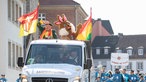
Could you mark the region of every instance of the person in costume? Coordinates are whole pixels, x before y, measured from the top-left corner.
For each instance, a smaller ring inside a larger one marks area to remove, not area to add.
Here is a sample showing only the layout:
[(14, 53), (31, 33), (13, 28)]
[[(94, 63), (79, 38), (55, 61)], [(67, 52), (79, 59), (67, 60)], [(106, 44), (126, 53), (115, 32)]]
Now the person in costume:
[(45, 28), (40, 36), (40, 39), (57, 39), (57, 35), (55, 30), (53, 29), (52, 28), (52, 23), (51, 25), (49, 21), (44, 21), (44, 28)]
[(122, 74), (120, 72), (119, 68), (115, 68), (115, 72), (111, 78), (112, 81), (115, 82), (124, 82), (124, 78)]
[(5, 74), (1, 74), (0, 82), (7, 82), (7, 79), (5, 78)]
[(130, 73), (129, 78), (130, 82), (138, 82), (139, 81), (139, 77), (135, 74), (134, 75), (134, 70), (131, 70)]

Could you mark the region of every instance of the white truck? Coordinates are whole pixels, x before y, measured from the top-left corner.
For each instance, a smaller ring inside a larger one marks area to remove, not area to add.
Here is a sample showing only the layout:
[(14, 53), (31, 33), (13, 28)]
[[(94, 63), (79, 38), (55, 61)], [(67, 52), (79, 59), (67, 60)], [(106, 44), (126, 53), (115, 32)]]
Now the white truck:
[[(51, 39), (47, 40), (48, 39), (44, 39), (40, 40), (35, 40), (31, 42), (28, 48), (28, 53), (27, 51), (25, 61), (23, 57), (19, 57), (17, 63), (19, 67), (22, 67), (22, 82), (95, 82), (95, 73), (93, 64), (93, 60), (91, 52), (90, 42), (86, 41), (68, 40)], [(76, 63), (72, 62), (73, 61), (68, 61), (69, 59), (70, 54), (72, 50), (74, 50), (77, 52), (77, 56), (73, 59), (75, 60), (76, 57)]]

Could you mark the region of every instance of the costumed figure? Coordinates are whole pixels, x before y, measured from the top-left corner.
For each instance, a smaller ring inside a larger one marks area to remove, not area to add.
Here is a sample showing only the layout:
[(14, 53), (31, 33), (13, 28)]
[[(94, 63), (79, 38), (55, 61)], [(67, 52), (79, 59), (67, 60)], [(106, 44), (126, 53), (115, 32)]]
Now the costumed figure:
[(41, 21), (44, 23), (41, 25), (44, 25), (44, 29), (41, 34), (40, 37), (40, 39), (57, 39), (57, 35), (55, 30), (53, 29), (52, 28), (52, 23), (51, 25), (49, 21)]
[(59, 28), (58, 32), (59, 31), (60, 40), (61, 39), (73, 40), (76, 39), (77, 36), (81, 27), (83, 26), (80, 24), (76, 27), (70, 22), (69, 22), (64, 14), (61, 15), (63, 16), (58, 15), (57, 17), (57, 21), (55, 22), (55, 26), (56, 24)]

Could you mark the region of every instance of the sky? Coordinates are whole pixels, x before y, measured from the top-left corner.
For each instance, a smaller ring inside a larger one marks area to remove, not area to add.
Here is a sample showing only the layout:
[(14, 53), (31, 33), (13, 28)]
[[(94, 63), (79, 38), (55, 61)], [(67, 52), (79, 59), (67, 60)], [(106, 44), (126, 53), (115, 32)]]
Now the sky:
[(88, 15), (90, 15), (90, 8), (92, 8), (92, 18), (96, 20), (99, 18), (103, 20), (109, 20), (115, 35), (117, 35), (119, 33), (123, 33), (125, 35), (133, 35), (146, 34), (146, 9), (145, 0), (74, 0), (77, 2), (81, 4), (81, 5)]

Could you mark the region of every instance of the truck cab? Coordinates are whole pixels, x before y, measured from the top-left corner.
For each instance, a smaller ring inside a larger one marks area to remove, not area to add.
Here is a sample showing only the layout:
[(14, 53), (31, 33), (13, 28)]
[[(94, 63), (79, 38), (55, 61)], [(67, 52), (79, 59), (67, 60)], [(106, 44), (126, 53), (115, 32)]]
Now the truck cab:
[(22, 72), (23, 80), (22, 82), (25, 80), (27, 82), (94, 82), (95, 80), (95, 73), (93, 67), (93, 59), (91, 54), (91, 50), (89, 46), (90, 46), (89, 42), (84, 41), (70, 40), (66, 40), (52, 39), (50, 40), (44, 39), (40, 40), (35, 40), (30, 43), (27, 54), (25, 59), (21, 57), (18, 58), (18, 66), (21, 67), (22, 67)]

